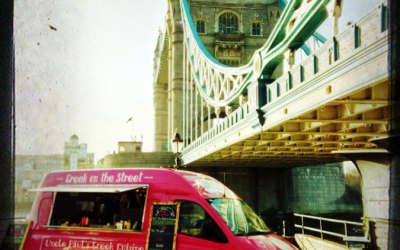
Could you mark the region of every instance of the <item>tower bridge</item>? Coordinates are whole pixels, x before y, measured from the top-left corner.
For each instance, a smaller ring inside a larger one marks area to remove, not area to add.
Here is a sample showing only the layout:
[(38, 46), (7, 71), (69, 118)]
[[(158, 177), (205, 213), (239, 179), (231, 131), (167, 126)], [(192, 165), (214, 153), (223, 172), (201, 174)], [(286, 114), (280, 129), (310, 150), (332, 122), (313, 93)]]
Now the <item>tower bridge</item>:
[[(389, 176), (390, 154), (376, 142), (390, 135), (390, 95), (388, 55), (388, 8), (386, 0), (380, 3), (374, 9), (339, 33), (336, 24), (341, 14), (342, 1), (330, 0), (254, 1), (252, 5), (233, 0), (222, 3), (204, 1), (168, 0), (167, 31), (160, 36), (156, 54), (154, 92), (155, 114), (155, 151), (171, 150), (169, 142), (177, 129), (185, 141), (181, 157), (183, 164), (190, 168), (219, 169), (226, 167), (230, 169), (252, 167), (275, 169), (326, 164), (351, 160), (356, 164), (362, 178), (363, 216), (370, 224), (375, 246), (387, 248), (388, 228), (393, 224), (389, 217)], [(317, 30), (326, 18), (333, 20), (332, 37), (324, 39)], [(318, 44), (314, 48), (309, 44)]]
[[(364, 149), (377, 147), (369, 140), (386, 136), (389, 116), (388, 111), (387, 29), (380, 26), (385, 17), (379, 11), (375, 11), (363, 20), (354, 24), (345, 31), (325, 43), (320, 49), (298, 64), (294, 65), (271, 83), (266, 83), (266, 80), (252, 77), (247, 82), (243, 79), (241, 83), (237, 83), (237, 89), (247, 88), (247, 101), (221, 119), (207, 131), (194, 121), (194, 133), (193, 126), (183, 126), (183, 136), (192, 139), (185, 146), (182, 159), (187, 164), (201, 165), (230, 164), (239, 164), (283, 166), (292, 166), (302, 164), (330, 162), (340, 160), (332, 151), (344, 149)], [(214, 81), (215, 77), (208, 82), (210, 88), (219, 89), (223, 98), (228, 91), (230, 96), (234, 96), (234, 92), (235, 82), (227, 80), (222, 82)], [(228, 97), (218, 100), (204, 93), (187, 93), (191, 86), (185, 86), (187, 98), (204, 96), (214, 102), (217, 109), (223, 105), (215, 102), (227, 102)], [(189, 99), (184, 108), (186, 112), (186, 123), (193, 122), (190, 118), (191, 104)], [(256, 61), (249, 64), (248, 75), (253, 74), (257, 67), (262, 67)], [(214, 69), (210, 66), (204, 70), (205, 75)], [(201, 85), (201, 74), (194, 85)], [(259, 54), (269, 55), (268, 51), (260, 50)], [(265, 55), (264, 64), (268, 64), (269, 57)], [(217, 79), (221, 79), (224, 72), (218, 75)], [(232, 76), (230, 71), (224, 78)], [(199, 108), (193, 112), (200, 114)], [(260, 59), (256, 54), (254, 61)], [(283, 52), (289, 48), (280, 48)], [(227, 68), (232, 71), (237, 69)]]

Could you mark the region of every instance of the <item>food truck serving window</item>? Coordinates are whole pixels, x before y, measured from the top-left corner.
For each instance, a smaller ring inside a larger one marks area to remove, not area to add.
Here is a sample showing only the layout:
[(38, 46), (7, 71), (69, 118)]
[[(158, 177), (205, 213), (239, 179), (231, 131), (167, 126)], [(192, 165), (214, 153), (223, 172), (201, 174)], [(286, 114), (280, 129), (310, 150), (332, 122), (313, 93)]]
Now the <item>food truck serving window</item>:
[(41, 188), (40, 191), (50, 191), (55, 192), (55, 195), (52, 212), (49, 222), (49, 226), (60, 227), (73, 227), (96, 228), (136, 231), (141, 229), (143, 218), (143, 212), (147, 194), (147, 185), (136, 185), (134, 186), (103, 186), (99, 187), (89, 186), (79, 186), (69, 187), (63, 186), (48, 188)]

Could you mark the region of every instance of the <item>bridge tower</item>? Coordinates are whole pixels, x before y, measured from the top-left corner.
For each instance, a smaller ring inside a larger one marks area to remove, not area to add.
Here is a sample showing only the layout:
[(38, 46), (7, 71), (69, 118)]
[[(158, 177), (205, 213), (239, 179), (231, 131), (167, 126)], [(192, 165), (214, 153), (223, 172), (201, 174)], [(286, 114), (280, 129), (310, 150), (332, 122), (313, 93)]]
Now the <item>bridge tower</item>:
[[(212, 106), (205, 103), (184, 103), (183, 91), (185, 87), (187, 92), (192, 91), (193, 85), (183, 86), (184, 65), (183, 56), (183, 32), (179, 2), (178, 0), (168, 0), (167, 28), (165, 33), (160, 33), (159, 43), (155, 53), (155, 61), (158, 66), (155, 70), (154, 89), (155, 119), (155, 136), (154, 151), (170, 151), (169, 142), (177, 128), (186, 140), (185, 146), (195, 139), (201, 134), (218, 123), (220, 118), (223, 118), (239, 105), (242, 100), (247, 98), (247, 92), (235, 103), (221, 107)], [(244, 65), (250, 61), (256, 49), (260, 48), (265, 42), (273, 29), (280, 15), (280, 11), (277, 0), (253, 0), (250, 5), (236, 0), (222, 1), (199, 0), (190, 2), (190, 9), (199, 39), (210, 55), (221, 63), (221, 65), (236, 67)], [(184, 114), (191, 113), (189, 109), (193, 109), (195, 116), (188, 119)]]

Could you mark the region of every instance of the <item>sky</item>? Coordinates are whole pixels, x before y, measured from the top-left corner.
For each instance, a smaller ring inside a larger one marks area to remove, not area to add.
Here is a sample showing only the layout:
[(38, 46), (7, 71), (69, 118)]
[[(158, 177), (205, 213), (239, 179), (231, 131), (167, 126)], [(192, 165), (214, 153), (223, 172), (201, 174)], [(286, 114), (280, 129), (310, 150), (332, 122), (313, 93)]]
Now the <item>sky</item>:
[(80, 143), (88, 143), (88, 152), (95, 153), (96, 161), (117, 149), (117, 141), (142, 140), (144, 151), (151, 151), (153, 146), (153, 98), (152, 94), (153, 76), (153, 58), (160, 29), (164, 31), (167, 6), (167, 0), (73, 0), (15, 0), (14, 27), (16, 63), (16, 155), (63, 154), (64, 142), (68, 142), (71, 135), (77, 134)]
[[(64, 142), (68, 142), (71, 135), (77, 134), (80, 143), (88, 144), (88, 152), (95, 154), (96, 161), (116, 150), (118, 141), (143, 140), (143, 151), (153, 151), (154, 125), (152, 86), (153, 82), (153, 59), (160, 28), (164, 32), (168, 0), (15, 0), (15, 18), (14, 22), (16, 73), (16, 155), (38, 155), (63, 154)], [(380, 0), (344, 0), (342, 16), (340, 20), (341, 32), (348, 23), (357, 21), (360, 15), (376, 7)], [(328, 20), (325, 27), (331, 28)]]

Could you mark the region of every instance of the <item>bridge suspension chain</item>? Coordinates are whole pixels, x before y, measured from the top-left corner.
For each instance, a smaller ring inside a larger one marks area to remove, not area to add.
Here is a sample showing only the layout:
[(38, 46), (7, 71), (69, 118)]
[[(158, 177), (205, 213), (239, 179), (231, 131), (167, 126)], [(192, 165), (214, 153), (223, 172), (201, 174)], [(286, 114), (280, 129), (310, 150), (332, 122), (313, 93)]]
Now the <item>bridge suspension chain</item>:
[[(325, 7), (329, 0), (293, 0), (283, 4), (284, 8), (276, 26), (263, 46), (255, 51), (251, 60), (245, 65), (238, 67), (226, 66), (214, 58), (204, 46), (197, 32), (189, 10), (188, 0), (180, 0), (183, 31), (183, 83), (183, 98), (184, 126), (183, 137), (188, 138), (187, 145), (195, 140), (238, 107), (246, 104), (247, 87), (260, 79), (272, 77), (272, 71), (284, 60), (287, 50), (292, 51), (301, 47), (304, 49), (308, 48), (305, 44), (316, 28), (325, 17)], [(313, 35), (321, 42), (323, 38), (317, 35)]]

